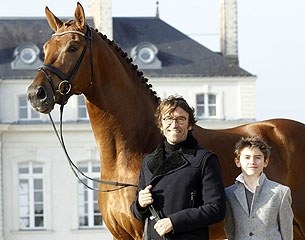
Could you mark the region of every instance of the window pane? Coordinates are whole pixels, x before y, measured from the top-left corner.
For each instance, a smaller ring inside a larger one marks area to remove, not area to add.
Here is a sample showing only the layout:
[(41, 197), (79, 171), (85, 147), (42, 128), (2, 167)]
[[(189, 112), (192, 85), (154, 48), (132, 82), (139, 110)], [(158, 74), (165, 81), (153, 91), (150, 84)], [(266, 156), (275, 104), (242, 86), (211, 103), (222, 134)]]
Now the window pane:
[(19, 111), (19, 117), (20, 119), (24, 119), (28, 118), (27, 111), (28, 110), (24, 108), (20, 108)]
[(34, 179), (34, 189), (39, 190), (37, 189), (42, 189), (43, 187), (43, 183), (42, 179)]
[(209, 106), (209, 115), (212, 116), (216, 116), (216, 107), (214, 106)]
[(79, 166), (80, 171), (84, 172), (88, 172), (88, 167), (86, 166), (80, 165), (82, 166)]
[(92, 172), (96, 172), (99, 173), (100, 171), (100, 166), (99, 165), (97, 166), (93, 166), (92, 171)]
[(94, 213), (100, 213), (99, 207), (97, 202), (96, 204), (95, 202), (94, 207)]
[(35, 213), (38, 214), (43, 214), (43, 204), (35, 204)]
[(39, 216), (35, 217), (35, 227), (43, 227), (43, 217), (42, 216)]
[(78, 111), (78, 118), (86, 118), (86, 109), (83, 108), (79, 108)]
[(79, 225), (82, 226), (88, 226), (88, 217), (86, 216), (81, 216), (83, 217), (79, 217)]
[(86, 119), (88, 118), (87, 114), (87, 110), (86, 108), (84, 96), (80, 95), (82, 96), (78, 96), (77, 101), (78, 99), (78, 118), (82, 119), (86, 118)]
[(41, 192), (35, 192), (34, 195), (34, 201), (37, 202), (42, 202), (43, 200), (43, 193)]
[(29, 189), (29, 187), (28, 180), (26, 179), (20, 179), (19, 182), (19, 193), (22, 194), (27, 194)]
[(216, 102), (216, 96), (212, 94), (209, 94), (208, 96), (208, 100), (209, 104), (215, 104)]
[(94, 219), (94, 224), (95, 226), (102, 225), (103, 224), (102, 217), (100, 216), (95, 216)]
[(200, 94), (196, 95), (196, 103), (199, 104), (204, 104), (204, 94)]
[(27, 100), (26, 95), (21, 95), (23, 96), (19, 96), (19, 106), (22, 107), (22, 106), (25, 107), (27, 106)]
[(197, 107), (197, 117), (204, 117), (205, 116), (205, 112), (204, 107)]
[(25, 173), (29, 173), (29, 169), (28, 166), (24, 166), (20, 165), (19, 168), (19, 172), (20, 174)]
[(19, 221), (19, 225), (20, 229), (30, 228), (29, 227), (29, 217), (22, 217), (24, 218), (20, 218)]
[(84, 213), (87, 214), (88, 214), (88, 203), (85, 203), (84, 206)]
[(22, 206), (19, 208), (20, 214), (20, 215), (24, 217), (29, 216), (29, 206)]
[(41, 164), (35, 164), (33, 167), (33, 173), (42, 173), (42, 168)]

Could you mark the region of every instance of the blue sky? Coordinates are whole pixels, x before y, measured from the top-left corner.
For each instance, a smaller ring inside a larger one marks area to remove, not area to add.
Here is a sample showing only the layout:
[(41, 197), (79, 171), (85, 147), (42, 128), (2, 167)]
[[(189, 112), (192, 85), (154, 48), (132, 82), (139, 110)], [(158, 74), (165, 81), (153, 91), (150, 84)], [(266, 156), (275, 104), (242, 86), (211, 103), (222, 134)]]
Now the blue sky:
[[(305, 56), (305, 0), (286, 1), (270, 0), (238, 0), (238, 36), (240, 66), (257, 77), (256, 102), (256, 120), (263, 120), (273, 118), (289, 118), (305, 123), (305, 70), (305, 62), (303, 56)], [(219, 51), (219, 13), (218, 8), (219, 0), (159, 0), (159, 6), (160, 18), (177, 29), (193, 38), (212, 50)], [(44, 9), (47, 5), (56, 16), (73, 16), (77, 1), (69, 0), (11, 0), (5, 2), (0, 11), (0, 17), (27, 16), (44, 16)], [(156, 0), (113, 0), (113, 16), (154, 16), (156, 12)], [(88, 14), (88, 0), (79, 0)]]

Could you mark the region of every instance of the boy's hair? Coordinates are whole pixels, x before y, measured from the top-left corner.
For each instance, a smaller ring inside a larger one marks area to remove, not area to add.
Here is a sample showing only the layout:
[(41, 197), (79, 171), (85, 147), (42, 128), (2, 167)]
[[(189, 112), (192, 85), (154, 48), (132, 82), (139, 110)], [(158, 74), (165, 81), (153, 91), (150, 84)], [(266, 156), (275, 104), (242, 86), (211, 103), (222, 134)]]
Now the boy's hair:
[(163, 127), (162, 126), (162, 116), (168, 113), (171, 114), (174, 112), (177, 107), (181, 107), (184, 110), (189, 114), (189, 124), (190, 126), (194, 126), (197, 121), (195, 117), (194, 110), (194, 108), (190, 107), (184, 98), (180, 96), (174, 96), (172, 95), (162, 101), (158, 106), (155, 113), (155, 120), (158, 127), (159, 128)]
[(265, 159), (269, 158), (269, 157), (271, 153), (271, 147), (267, 145), (267, 143), (259, 137), (256, 135), (253, 136), (243, 137), (236, 143), (235, 148), (234, 155), (235, 153), (235, 158), (239, 158), (242, 150), (247, 147), (252, 148), (258, 148), (263, 154)]

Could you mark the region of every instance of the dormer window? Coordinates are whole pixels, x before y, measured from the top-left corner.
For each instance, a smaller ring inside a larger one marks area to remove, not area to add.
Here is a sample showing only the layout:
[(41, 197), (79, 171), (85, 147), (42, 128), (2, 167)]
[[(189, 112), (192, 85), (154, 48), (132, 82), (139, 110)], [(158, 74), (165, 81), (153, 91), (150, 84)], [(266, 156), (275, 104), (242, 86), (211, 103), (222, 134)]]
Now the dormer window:
[(31, 64), (37, 59), (37, 55), (34, 49), (29, 47), (25, 47), (27, 48), (23, 48), (20, 53), (20, 58), (23, 62), (27, 64)]
[(144, 47), (140, 49), (138, 53), (139, 58), (142, 62), (147, 64), (151, 63), (154, 59), (155, 58), (155, 54), (153, 50), (152, 49), (147, 47)]
[(161, 61), (158, 59), (157, 55), (158, 51), (157, 47), (153, 44), (148, 42), (142, 42), (133, 48), (132, 47), (131, 54), (130, 54), (133, 60), (134, 64), (138, 65), (140, 69), (160, 69), (161, 67)]
[(16, 48), (14, 52), (14, 59), (12, 63), (11, 64), (12, 69), (19, 69), (21, 70), (26, 69), (37, 69), (42, 63), (42, 62), (39, 58), (40, 51), (38, 47), (34, 44), (29, 42), (30, 43), (23, 43), (21, 44), (17, 47)]

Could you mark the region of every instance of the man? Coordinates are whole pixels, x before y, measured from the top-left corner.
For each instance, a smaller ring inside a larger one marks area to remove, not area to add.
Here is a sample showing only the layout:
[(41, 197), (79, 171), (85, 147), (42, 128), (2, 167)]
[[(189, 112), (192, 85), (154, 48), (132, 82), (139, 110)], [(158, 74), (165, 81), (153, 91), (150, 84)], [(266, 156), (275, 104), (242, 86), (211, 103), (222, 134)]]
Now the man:
[[(185, 100), (181, 97), (170, 96), (159, 104), (155, 115), (157, 124), (165, 138), (153, 152), (145, 156), (142, 163), (139, 180), (140, 189), (138, 190), (133, 203), (130, 208), (136, 218), (145, 221), (145, 239), (156, 240), (161, 239), (186, 240), (209, 240), (208, 226), (220, 221), (224, 218), (226, 205), (224, 189), (220, 167), (217, 156), (213, 153), (199, 146), (191, 131), (196, 122), (194, 114), (194, 109), (189, 106)], [(152, 214), (155, 210), (158, 215)]]

